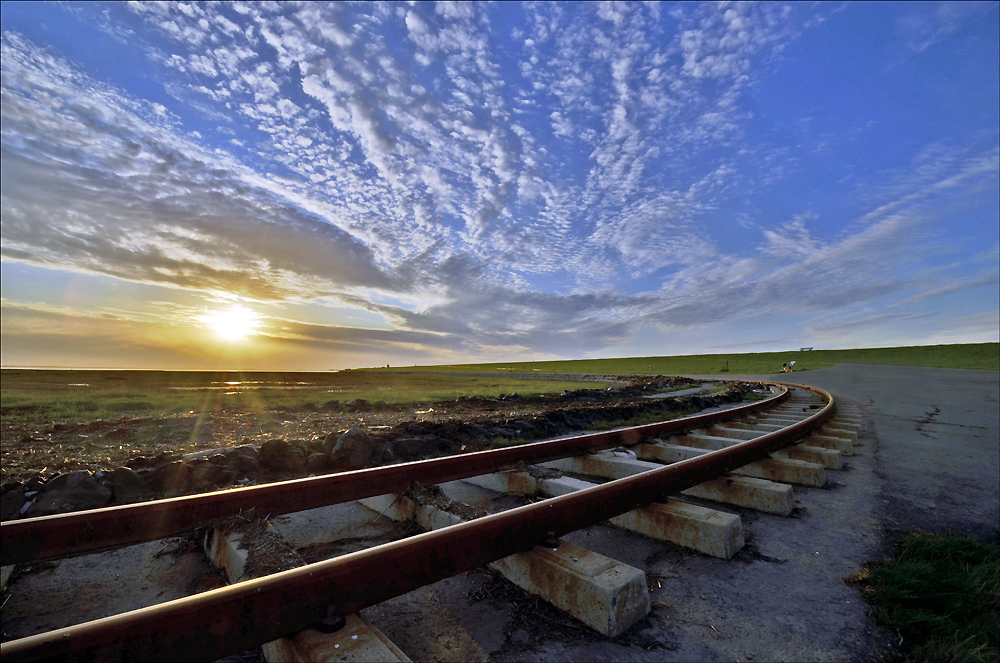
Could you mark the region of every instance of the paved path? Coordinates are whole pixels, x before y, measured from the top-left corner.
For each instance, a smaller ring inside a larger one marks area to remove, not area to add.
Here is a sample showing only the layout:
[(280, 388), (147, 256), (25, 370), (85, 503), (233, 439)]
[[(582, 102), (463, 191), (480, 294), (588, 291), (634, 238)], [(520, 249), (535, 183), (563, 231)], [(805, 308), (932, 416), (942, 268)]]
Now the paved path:
[(988, 371), (848, 364), (841, 364), (824, 369), (766, 376), (725, 376), (729, 379), (767, 379), (805, 384), (825, 389), (838, 398), (856, 403), (874, 424), (876, 475), (879, 480), (880, 514), (886, 529), (960, 532), (983, 538), (997, 537), (1000, 522), (1000, 372)]
[(880, 489), (882, 515), (886, 529), (922, 529), (935, 532), (954, 531), (986, 538), (996, 536), (1000, 525), (1000, 412), (997, 405), (1000, 394), (1000, 372), (986, 371), (844, 364), (831, 368), (794, 374), (790, 380), (822, 388), (841, 398), (856, 402), (874, 423), (876, 442), (876, 472), (883, 480)]

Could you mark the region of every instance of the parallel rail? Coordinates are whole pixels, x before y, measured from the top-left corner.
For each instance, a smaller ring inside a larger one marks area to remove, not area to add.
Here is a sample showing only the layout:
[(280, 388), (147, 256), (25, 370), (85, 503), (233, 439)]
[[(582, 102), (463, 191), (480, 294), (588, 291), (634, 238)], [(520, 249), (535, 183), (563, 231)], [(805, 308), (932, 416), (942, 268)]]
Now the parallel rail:
[(549, 534), (564, 535), (649, 504), (747, 464), (789, 443), (829, 418), (835, 405), (829, 393), (804, 385), (769, 383), (782, 392), (766, 400), (731, 409), (655, 424), (509, 448), (157, 502), (2, 523), (3, 564), (59, 557), (160, 538), (252, 507), (277, 515), (403, 490), (416, 481), (429, 485), (507, 469), (521, 463), (534, 463), (638, 442), (644, 436), (696, 429), (772, 407), (788, 397), (787, 386), (818, 392), (827, 403), (812, 415), (784, 429), (704, 455), (591, 488), (302, 567), (158, 605), (1, 644), (3, 661), (87, 659), (165, 661), (213, 660), (305, 629), (328, 615), (330, 604), (343, 616), (535, 546)]

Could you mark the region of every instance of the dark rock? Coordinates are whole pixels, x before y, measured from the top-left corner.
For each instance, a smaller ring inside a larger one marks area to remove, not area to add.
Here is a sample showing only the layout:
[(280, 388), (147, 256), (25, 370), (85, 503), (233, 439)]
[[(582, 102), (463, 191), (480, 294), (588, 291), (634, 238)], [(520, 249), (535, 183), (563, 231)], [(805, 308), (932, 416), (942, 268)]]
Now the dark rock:
[(153, 488), (159, 492), (166, 493), (180, 492), (188, 489), (190, 485), (190, 468), (180, 459), (158, 466), (150, 472), (148, 478)]
[(322, 452), (326, 454), (330, 453), (336, 445), (338, 440), (346, 431), (339, 431), (328, 434), (325, 438), (323, 442)]
[(231, 483), (236, 479), (237, 475), (236, 471), (223, 464), (214, 463), (209, 460), (204, 460), (200, 462), (192, 464), (192, 471), (191, 476), (192, 484), (199, 489), (209, 489), (214, 487), (227, 485)]
[(125, 504), (145, 501), (155, 497), (155, 493), (146, 480), (133, 470), (125, 467), (119, 467), (107, 474), (109, 484), (116, 504)]
[(41, 489), (45, 482), (41, 477), (36, 475), (31, 477), (24, 482), (26, 492), (37, 491)]
[(32, 517), (98, 508), (105, 506), (112, 500), (112, 490), (100, 484), (88, 471), (75, 471), (56, 476), (45, 484), (39, 498), (29, 512)]
[(203, 458), (197, 458), (186, 462), (190, 470), (190, 475), (191, 485), (197, 490), (203, 490), (214, 485), (214, 480), (221, 468), (208, 462), (208, 460)]
[(391, 446), (391, 450), (396, 459), (403, 461), (410, 461), (445, 455), (451, 452), (454, 446), (452, 442), (435, 435), (421, 435), (395, 440)]
[(315, 453), (329, 453), (324, 450), (324, 440), (315, 439), (308, 441), (294, 441), (293, 443), (300, 447), (308, 456)]
[(215, 480), (217, 486), (227, 486), (233, 484), (239, 475), (234, 470), (223, 468), (220, 471)]
[(299, 472), (305, 467), (306, 461), (304, 451), (284, 440), (276, 439), (264, 442), (261, 446), (259, 452), (259, 461), (261, 466), (274, 471), (285, 472)]
[(371, 461), (376, 448), (375, 442), (362, 430), (355, 428), (351, 428), (339, 437), (329, 453), (329, 466), (338, 471), (359, 469), (368, 465)]
[(178, 454), (168, 451), (163, 451), (155, 456), (152, 460), (152, 465), (161, 465), (181, 460), (181, 458)]
[(128, 467), (135, 469), (143, 469), (153, 467), (157, 464), (154, 459), (144, 456), (138, 456), (128, 461)]
[(394, 463), (397, 460), (393, 450), (391, 442), (387, 443), (383, 442), (384, 443), (377, 443), (375, 452), (373, 453), (372, 460), (372, 465), (385, 465)]
[(213, 456), (222, 454), (226, 451), (227, 447), (218, 447), (220, 448), (210, 449), (185, 454), (180, 458), (186, 462), (190, 462), (199, 459), (207, 459)]
[(307, 460), (307, 467), (311, 473), (315, 473), (318, 474), (326, 471), (328, 458), (328, 454), (320, 453), (311, 453)]
[(27, 503), (28, 499), (25, 495), (25, 491), (24, 486), (19, 484), (17, 489), (5, 491), (0, 499), (0, 520), (5, 521), (12, 520), (20, 517), (21, 508)]
[(538, 417), (532, 422), (536, 431), (536, 435), (543, 438), (552, 437), (562, 431), (559, 429), (544, 417)]
[(260, 460), (258, 451), (251, 445), (242, 445), (242, 446), (226, 450), (224, 454), (228, 461), (229, 466), (239, 474), (245, 475), (255, 471)]
[(511, 424), (514, 428), (518, 437), (525, 438), (532, 437), (535, 433), (535, 429), (534, 425), (524, 420), (516, 420)]
[(0, 494), (5, 494), (10, 491), (18, 489), (23, 488), (23, 484), (19, 481), (9, 481), (7, 482), (3, 482), (2, 486), (0, 486)]

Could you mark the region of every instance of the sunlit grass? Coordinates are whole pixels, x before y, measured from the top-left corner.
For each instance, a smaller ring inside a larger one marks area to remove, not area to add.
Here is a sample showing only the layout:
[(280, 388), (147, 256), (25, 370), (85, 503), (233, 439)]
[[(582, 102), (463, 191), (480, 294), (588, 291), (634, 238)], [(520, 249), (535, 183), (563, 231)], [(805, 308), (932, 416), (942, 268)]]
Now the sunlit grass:
[(154, 413), (213, 412), (230, 410), (301, 409), (329, 409), (333, 400), (342, 404), (361, 398), (372, 403), (414, 403), (453, 400), (461, 396), (480, 396), (494, 398), (502, 394), (518, 393), (522, 395), (550, 393), (595, 386), (593, 382), (535, 380), (437, 375), (383, 375), (357, 372), (327, 373), (234, 373), (135, 371), (53, 371), (5, 369), (0, 373), (0, 407), (4, 418), (38, 420), (86, 419), (146, 415)]
[(969, 369), (1000, 371), (1000, 343), (983, 343), (979, 344), (967, 344), (845, 350), (815, 350), (804, 352), (795, 349), (785, 352), (759, 353), (742, 353), (656, 357), (618, 358), (531, 362), (514, 362), (406, 367), (411, 371), (427, 370), (449, 372), (526, 373), (562, 373), (628, 375), (682, 375), (686, 374), (705, 375), (774, 375), (789, 379), (787, 374), (780, 374), (782, 364), (795, 360), (794, 371), (824, 368), (837, 363), (848, 363)]

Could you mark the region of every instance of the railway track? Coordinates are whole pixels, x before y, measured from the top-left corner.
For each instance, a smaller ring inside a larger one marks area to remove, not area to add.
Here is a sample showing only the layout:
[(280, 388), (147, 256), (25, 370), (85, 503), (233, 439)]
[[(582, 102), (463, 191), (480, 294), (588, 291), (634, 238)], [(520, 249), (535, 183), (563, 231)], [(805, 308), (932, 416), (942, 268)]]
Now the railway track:
[[(212, 660), (262, 645), (267, 660), (403, 660), (424, 657), (423, 652), (404, 652), (357, 612), (430, 584), (486, 565), (607, 637), (620, 635), (650, 611), (644, 572), (558, 539), (601, 522), (723, 559), (731, 558), (744, 544), (739, 515), (711, 508), (718, 503), (788, 516), (794, 507), (792, 484), (820, 488), (853, 450), (857, 416), (836, 408), (828, 393), (804, 386), (768, 383), (765, 400), (665, 422), (488, 451), (168, 500), (2, 523), (0, 557), (5, 568), (65, 558), (64, 566), (107, 567), (111, 555), (129, 551), (153, 566), (163, 565), (164, 541), (195, 541), (232, 584), (189, 596), (175, 587), (167, 596), (146, 591), (153, 573), (126, 581), (148, 585), (133, 588), (125, 612), (108, 606), (81, 623), (18, 637), (0, 645), (4, 662), (75, 658), (110, 660)], [(105, 571), (105, 584), (129, 574), (126, 566)], [(37, 631), (26, 616), (22, 630)], [(20, 590), (12, 583), (11, 598)]]

